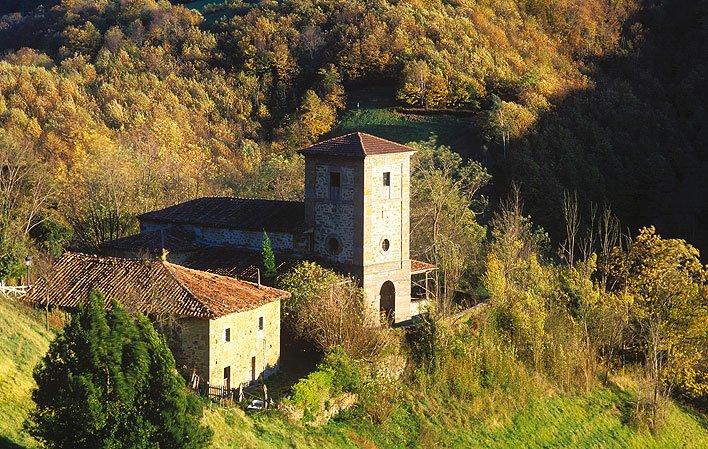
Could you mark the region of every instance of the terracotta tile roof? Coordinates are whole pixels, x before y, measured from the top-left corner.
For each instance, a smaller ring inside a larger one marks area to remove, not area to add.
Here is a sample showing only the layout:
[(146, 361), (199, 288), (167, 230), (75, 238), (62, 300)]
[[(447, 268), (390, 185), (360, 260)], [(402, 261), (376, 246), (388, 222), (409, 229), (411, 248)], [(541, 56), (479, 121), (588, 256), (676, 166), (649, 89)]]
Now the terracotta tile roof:
[[(257, 281), (259, 268), (262, 276), (264, 271), (261, 252), (242, 248), (224, 247), (213, 247), (200, 249), (191, 254), (179, 263), (183, 266), (198, 270), (210, 272), (253, 282)], [(277, 253), (276, 255), (277, 273), (284, 273), (301, 261), (288, 254)]]
[(422, 273), (436, 269), (436, 266), (432, 264), (417, 260), (411, 259), (411, 274), (418, 274)]
[(96, 289), (105, 296), (107, 308), (113, 298), (130, 310), (152, 314), (168, 313), (186, 317), (216, 318), (232, 313), (253, 309), (272, 301), (289, 297), (287, 292), (215, 274), (198, 271), (158, 260), (145, 260), (105, 257), (67, 252), (60, 258), (46, 277), (39, 280), (23, 299), (38, 304), (44, 304), (48, 301), (51, 305), (63, 308), (73, 308), (86, 299), (92, 289)]
[(300, 229), (304, 222), (304, 203), (295, 201), (257, 199), (226, 197), (205, 197), (184, 202), (159, 210), (148, 212), (137, 217), (142, 221), (153, 221), (173, 223), (194, 224), (211, 227), (257, 231), (284, 232), (288, 233), (295, 232)]
[(406, 152), (415, 152), (413, 148), (365, 133), (358, 132), (332, 138), (318, 143), (299, 151), (304, 155), (316, 155), (362, 157), (369, 155), (386, 154)]
[(133, 251), (142, 251), (159, 254), (163, 248), (169, 251), (186, 251), (199, 249), (201, 246), (196, 243), (194, 233), (179, 226), (173, 226), (162, 232), (158, 231), (146, 232), (125, 237), (107, 242), (102, 245), (102, 249), (109, 249)]

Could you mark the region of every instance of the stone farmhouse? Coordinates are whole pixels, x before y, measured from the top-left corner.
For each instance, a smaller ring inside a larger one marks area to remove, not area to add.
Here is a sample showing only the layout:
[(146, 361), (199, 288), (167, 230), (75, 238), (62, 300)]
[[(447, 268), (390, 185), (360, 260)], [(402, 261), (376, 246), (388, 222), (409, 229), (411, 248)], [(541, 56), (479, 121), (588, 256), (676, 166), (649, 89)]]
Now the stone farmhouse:
[(251, 383), (277, 370), (280, 358), (280, 300), (290, 296), (287, 292), (225, 276), (190, 269), (158, 259), (146, 260), (106, 257), (67, 252), (56, 263), (50, 273), (35, 284), (24, 298), (39, 307), (56, 307), (68, 310), (74, 309), (95, 289), (104, 294), (107, 309), (113, 300), (119, 301), (127, 310), (147, 314), (165, 336), (179, 368), (189, 377), (193, 372), (210, 384), (229, 388)]
[(192, 268), (260, 282), (262, 240), (265, 231), (270, 238), (280, 273), (301, 260), (310, 260), (356, 279), (363, 288), (367, 310), (373, 314), (384, 313), (396, 323), (405, 322), (417, 315), (428, 302), (431, 281), (429, 275), (436, 267), (409, 257), (410, 207), (410, 161), (415, 149), (364, 133), (353, 133), (323, 141), (300, 151), (305, 157), (304, 202), (241, 198), (215, 197), (199, 198), (139, 216), (141, 233), (107, 243), (104, 248), (107, 254), (124, 257), (155, 256), (167, 249), (169, 261)]

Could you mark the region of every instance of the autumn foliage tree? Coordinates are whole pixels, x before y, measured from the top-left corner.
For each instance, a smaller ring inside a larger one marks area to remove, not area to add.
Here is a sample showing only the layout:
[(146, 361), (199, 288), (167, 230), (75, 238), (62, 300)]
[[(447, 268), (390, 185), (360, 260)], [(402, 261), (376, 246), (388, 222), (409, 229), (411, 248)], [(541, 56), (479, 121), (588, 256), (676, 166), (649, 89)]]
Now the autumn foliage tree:
[(681, 239), (664, 239), (658, 235), (653, 227), (641, 229), (626, 254), (618, 252), (614, 254), (613, 274), (620, 282), (618, 288), (631, 296), (633, 302), (631, 320), (632, 335), (645, 360), (646, 372), (651, 384), (651, 392), (646, 396), (651, 409), (652, 422), (655, 426), (661, 398), (668, 396), (674, 387), (679, 387), (682, 393), (699, 398), (708, 394), (708, 373), (704, 364), (708, 342), (708, 292), (706, 288), (707, 271), (700, 261), (698, 251)]

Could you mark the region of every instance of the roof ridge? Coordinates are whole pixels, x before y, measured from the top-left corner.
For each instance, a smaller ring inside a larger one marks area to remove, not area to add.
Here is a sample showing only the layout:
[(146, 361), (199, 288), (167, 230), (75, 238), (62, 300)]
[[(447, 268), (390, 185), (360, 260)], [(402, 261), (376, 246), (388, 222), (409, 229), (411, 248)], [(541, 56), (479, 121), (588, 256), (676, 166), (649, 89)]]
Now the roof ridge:
[(113, 256), (108, 256), (90, 253), (85, 253), (78, 251), (72, 251), (68, 250), (62, 254), (57, 262), (63, 258), (68, 257), (72, 257), (85, 259), (89, 259), (99, 261), (116, 261), (121, 262), (125, 261), (131, 263), (146, 263), (151, 264), (156, 262), (152, 259), (136, 258), (121, 257)]
[(366, 157), (367, 153), (366, 147), (362, 138), (362, 132), (357, 131), (356, 134), (357, 137), (359, 141), (359, 145), (361, 146), (362, 151)]
[[(159, 263), (161, 267), (165, 270), (171, 279), (172, 279), (185, 291), (210, 315), (210, 318), (214, 318), (216, 315), (212, 309), (205, 304), (191, 291), (189, 287), (184, 284), (174, 273), (171, 267), (173, 266), (182, 267), (176, 264), (172, 264), (166, 261), (160, 260)], [(198, 271), (197, 269), (192, 271)]]
[[(171, 207), (188, 202), (194, 201), (202, 199), (233, 199), (254, 200), (269, 201), (288, 202), (297, 203), (303, 201), (297, 200), (281, 199), (267, 198), (263, 198), (246, 196), (230, 195), (204, 195), (202, 196), (196, 197), (179, 202), (162, 208), (163, 209)], [(147, 213), (161, 209), (154, 209), (152, 210), (145, 213)]]
[[(363, 132), (358, 132), (358, 134), (372, 138), (390, 143), (399, 146), (407, 148), (411, 151), (418, 151), (408, 145), (404, 144), (388, 139), (378, 136)], [(363, 140), (362, 142), (362, 147), (363, 145)]]

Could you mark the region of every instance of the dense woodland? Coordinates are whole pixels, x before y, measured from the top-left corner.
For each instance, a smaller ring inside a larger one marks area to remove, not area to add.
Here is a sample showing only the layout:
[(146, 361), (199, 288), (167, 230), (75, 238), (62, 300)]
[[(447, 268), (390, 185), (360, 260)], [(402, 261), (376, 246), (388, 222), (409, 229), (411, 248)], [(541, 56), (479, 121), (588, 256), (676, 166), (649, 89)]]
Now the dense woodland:
[[(479, 142), (478, 152), (462, 155), (432, 138), (411, 144), (417, 147), (412, 176), (412, 252), (439, 267), (437, 310), (403, 348), (389, 331), (365, 332), (363, 317), (346, 317), (350, 327), (333, 340), (329, 324), (343, 321), (325, 311), (354, 312), (358, 292), (347, 290), (322, 298), (315, 282), (330, 276), (307, 264), (292, 273), (277, 273), (281, 285), (296, 294), (283, 310), (303, 336), (323, 352), (337, 351), (295, 389), (292, 401), (314, 416), (322, 398), (313, 392), (374, 391), (362, 403), (368, 417), (381, 424), (396, 412), (379, 405), (394, 402), (403, 393), (360, 367), (361, 361), (403, 354), (412, 357), (415, 369), (406, 375), (421, 388), (466, 397), (482, 394), (483, 404), (523, 397), (521, 390), (538, 379), (562, 391), (589, 391), (619, 369), (638, 368), (635, 417), (653, 429), (661, 423), (661, 402), (671, 395), (705, 408), (708, 391), (708, 347), (706, 269), (693, 245), (708, 251), (706, 73), (707, 1), (573, 0), (350, 0), (227, 1), (199, 12), (160, 0), (61, 0), (3, 15), (0, 25), (0, 279), (22, 276), (26, 254), (48, 261), (68, 246), (92, 250), (105, 241), (134, 232), (138, 213), (201, 195), (222, 194), (295, 199), (302, 196), (303, 162), (296, 150), (331, 134), (347, 108), (347, 94), (363, 86), (384, 86), (402, 107), (430, 111), (455, 110), (470, 119), (470, 141)], [(441, 320), (456, 310), (458, 298), (491, 298), (488, 317), (462, 329), (447, 329)], [(363, 379), (339, 379), (342, 371), (359, 373)], [(330, 300), (330, 307), (312, 307)]]

